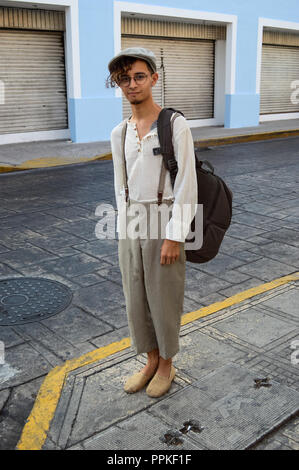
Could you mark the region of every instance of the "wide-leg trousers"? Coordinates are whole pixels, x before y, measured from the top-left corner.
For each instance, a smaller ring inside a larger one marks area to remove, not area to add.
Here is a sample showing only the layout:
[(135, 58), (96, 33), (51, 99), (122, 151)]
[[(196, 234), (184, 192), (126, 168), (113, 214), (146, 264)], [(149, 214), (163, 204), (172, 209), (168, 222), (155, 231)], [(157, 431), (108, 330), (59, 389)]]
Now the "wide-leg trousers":
[[(164, 239), (166, 225), (160, 217), (157, 238), (151, 238), (149, 228), (151, 223), (150, 216), (150, 203), (142, 203), (146, 213), (147, 221), (147, 227), (146, 238), (141, 235), (136, 238), (128, 237), (118, 240), (118, 248), (119, 264), (122, 277), (123, 290), (126, 303), (126, 310), (132, 345), (135, 347), (137, 354), (148, 352), (158, 348), (160, 357), (166, 359), (173, 357), (179, 350), (179, 335), (183, 310), (185, 279), (185, 270), (186, 258), (184, 243), (180, 243), (180, 256), (174, 263), (162, 265), (160, 261), (161, 249)], [(163, 203), (169, 205), (170, 217), (172, 214), (171, 209), (173, 201), (163, 200)], [(126, 221), (127, 227), (134, 216), (126, 213)], [(138, 201), (130, 200), (127, 204), (126, 212), (131, 205)]]

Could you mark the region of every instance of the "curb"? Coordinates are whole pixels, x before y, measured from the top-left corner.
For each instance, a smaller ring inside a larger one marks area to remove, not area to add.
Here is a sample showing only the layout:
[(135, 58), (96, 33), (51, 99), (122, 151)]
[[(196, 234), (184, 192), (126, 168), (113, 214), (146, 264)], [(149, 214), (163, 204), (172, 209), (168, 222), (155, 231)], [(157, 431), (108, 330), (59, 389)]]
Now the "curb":
[(111, 160), (112, 156), (111, 152), (106, 153), (92, 157), (43, 157), (36, 159), (28, 160), (19, 165), (12, 165), (5, 163), (0, 162), (0, 174), (4, 173), (36, 169), (56, 167), (58, 166), (73, 165), (99, 160)]
[[(46, 438), (60, 398), (63, 387), (69, 373), (79, 368), (93, 363), (130, 347), (131, 343), (130, 338), (123, 338), (121, 341), (112, 343), (76, 358), (67, 361), (63, 364), (52, 369), (47, 375), (40, 388), (32, 410), (23, 429), (20, 439), (15, 450), (41, 450)], [(299, 280), (299, 271), (291, 274), (260, 285), (234, 295), (224, 300), (185, 314), (182, 317), (181, 325), (184, 325), (233, 305), (237, 304), (247, 299), (293, 281)]]
[[(99, 160), (112, 160), (112, 154), (111, 152), (91, 157), (47, 157), (36, 159), (26, 161), (19, 165), (13, 165), (0, 162), (0, 173), (4, 173), (41, 168), (46, 168), (58, 166), (72, 165)], [(277, 138), (285, 138), (295, 136), (299, 136), (299, 129), (293, 129), (291, 130), (283, 130), (279, 131), (263, 132), (255, 134), (244, 134), (232, 136), (217, 138), (203, 139), (194, 141), (194, 146), (200, 150), (209, 147), (234, 144), (239, 143), (243, 143), (256, 141), (269, 140)]]
[(256, 141), (269, 140), (277, 138), (284, 138), (296, 136), (299, 136), (299, 129), (293, 129), (291, 130), (286, 130), (263, 132), (258, 133), (254, 134), (243, 134), (232, 136), (217, 138), (203, 139), (194, 141), (194, 145), (200, 148), (205, 148), (209, 146), (213, 146), (228, 145), (238, 143), (243, 143)]

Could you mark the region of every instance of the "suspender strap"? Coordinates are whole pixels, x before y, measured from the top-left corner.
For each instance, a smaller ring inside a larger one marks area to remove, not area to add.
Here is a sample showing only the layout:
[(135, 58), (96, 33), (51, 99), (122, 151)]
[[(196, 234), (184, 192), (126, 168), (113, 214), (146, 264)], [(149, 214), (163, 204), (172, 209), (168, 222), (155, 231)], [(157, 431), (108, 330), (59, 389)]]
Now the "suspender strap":
[(122, 161), (123, 181), (123, 185), (124, 183), (126, 201), (127, 203), (129, 194), (127, 172), (125, 154), (125, 144), (127, 129), (127, 123), (128, 121), (126, 120), (123, 127), (122, 132), (121, 140), (122, 150)]
[(164, 190), (166, 174), (166, 169), (163, 160), (162, 160), (161, 164), (161, 168), (159, 184), (158, 189), (158, 204), (159, 206), (162, 202), (163, 190)]
[[(126, 163), (125, 154), (125, 143), (127, 130), (127, 126), (128, 120), (126, 120), (123, 126), (121, 139), (122, 153), (122, 161), (123, 183), (125, 191), (126, 203), (128, 200), (129, 194), (128, 183)], [(159, 206), (162, 202), (163, 193), (165, 184), (166, 174), (168, 170), (165, 165), (163, 157), (162, 159), (160, 175), (158, 189), (158, 204)], [(175, 119), (181, 114), (175, 112), (171, 117), (170, 123), (171, 127), (171, 138), (173, 134), (173, 127)], [(171, 144), (172, 147), (172, 143)]]

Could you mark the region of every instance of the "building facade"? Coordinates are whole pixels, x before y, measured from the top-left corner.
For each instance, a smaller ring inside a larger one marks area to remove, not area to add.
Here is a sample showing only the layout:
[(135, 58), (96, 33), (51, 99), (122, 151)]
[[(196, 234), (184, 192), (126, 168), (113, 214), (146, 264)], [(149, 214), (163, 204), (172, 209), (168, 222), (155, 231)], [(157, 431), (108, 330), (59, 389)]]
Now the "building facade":
[(154, 90), (154, 99), (162, 106), (170, 106), (182, 110), (192, 127), (209, 126), (222, 126), (229, 128), (256, 126), (261, 122), (269, 120), (294, 119), (299, 117), (299, 0), (287, 0), (283, 3), (278, 0), (185, 0), (183, 4), (178, 0), (56, 0), (16, 1), (0, 0), (0, 144), (38, 140), (69, 139), (78, 143), (109, 140), (111, 129), (125, 117), (130, 111), (119, 89), (106, 88), (107, 66), (110, 59), (123, 48), (137, 45), (152, 49), (157, 56), (159, 80)]

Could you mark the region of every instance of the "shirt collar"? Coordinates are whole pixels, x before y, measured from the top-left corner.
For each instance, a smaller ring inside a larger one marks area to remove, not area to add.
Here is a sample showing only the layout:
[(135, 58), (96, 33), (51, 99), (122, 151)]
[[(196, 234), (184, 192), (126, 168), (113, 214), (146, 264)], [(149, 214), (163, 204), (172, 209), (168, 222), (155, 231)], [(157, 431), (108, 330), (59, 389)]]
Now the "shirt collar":
[[(157, 128), (157, 124), (158, 122), (157, 120), (153, 122), (150, 130), (151, 131)], [(132, 125), (134, 126), (132, 127), (135, 127), (135, 123), (133, 123), (130, 121), (127, 122)]]

